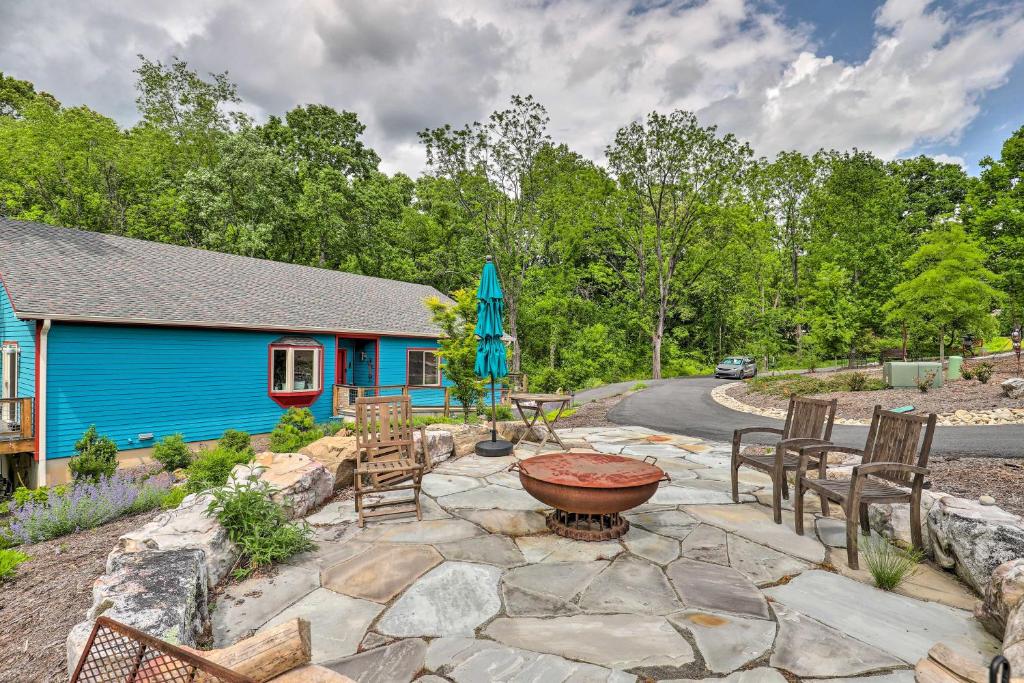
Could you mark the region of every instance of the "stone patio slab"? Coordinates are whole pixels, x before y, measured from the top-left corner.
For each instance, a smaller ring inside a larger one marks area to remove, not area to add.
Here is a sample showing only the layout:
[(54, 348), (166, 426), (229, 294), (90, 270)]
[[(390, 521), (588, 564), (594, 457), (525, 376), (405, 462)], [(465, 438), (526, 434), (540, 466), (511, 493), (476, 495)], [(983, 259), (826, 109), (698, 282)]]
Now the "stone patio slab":
[[(935, 602), (962, 610), (973, 611), (980, 599), (952, 573), (945, 571), (929, 562), (922, 562), (893, 592), (921, 600)], [(855, 570), (849, 569), (845, 550), (834, 549), (829, 552), (829, 562), (843, 575), (873, 587), (875, 582), (867, 568), (866, 560), (863, 553), (859, 553), (861, 569)]]
[(296, 618), (308, 619), (311, 628), (312, 663), (321, 664), (355, 653), (368, 627), (384, 608), (379, 604), (342, 595), (320, 587), (280, 613), (259, 630), (263, 631)]
[(424, 475), (422, 482), (422, 492), (435, 498), (465, 491), (483, 486), (484, 482), (480, 478), (469, 476), (432, 472)]
[(846, 531), (846, 521), (829, 517), (822, 517), (815, 520), (815, 529), (818, 537), (821, 542), (826, 545), (835, 548), (847, 548)]
[(749, 578), (752, 582), (759, 586), (776, 582), (786, 577), (811, 569), (812, 565), (763, 545), (755, 543), (735, 534), (728, 534), (728, 548), (729, 564)]
[(501, 570), (493, 566), (449, 561), (435, 568), (412, 585), (384, 614), (376, 629), (382, 633), (397, 636), (439, 636), (472, 635), (475, 628), (498, 613), (501, 607), (498, 589)]
[(472, 454), (459, 458), (447, 461), (434, 469), (432, 473), (459, 475), (475, 477), (485, 477), (506, 469), (517, 459), (512, 456), (489, 458), (482, 457)]
[(850, 676), (886, 668), (898, 667), (904, 664), (901, 660), (873, 646), (853, 638), (780, 604), (775, 604), (774, 609), (779, 625), (779, 633), (770, 662), (771, 666), (782, 668), (802, 677)]
[(761, 593), (748, 578), (735, 569), (718, 565), (686, 559), (680, 559), (669, 565), (666, 571), (670, 580), (686, 606), (704, 610), (723, 612), (767, 619), (769, 615), (767, 604)]
[(486, 478), (486, 481), (491, 484), (500, 485), (519, 490), (523, 489), (518, 473), (503, 471)]
[(997, 643), (968, 612), (885, 592), (839, 575), (821, 571), (810, 571), (802, 574), (787, 584), (765, 590), (765, 594), (789, 608), (821, 622), (839, 631), (912, 664), (925, 657), (930, 646), (941, 641), (965, 653), (980, 653), (988, 659), (996, 652)]
[(446, 559), (489, 564), (501, 567), (508, 568), (526, 564), (526, 559), (510, 537), (492, 534), (449, 543), (437, 545), (437, 549)]
[(823, 679), (818, 683), (914, 683), (915, 679), (914, 670), (906, 669), (891, 672), (891, 673), (851, 678), (837, 678)]
[(636, 525), (648, 531), (680, 540), (684, 539), (691, 533), (698, 523), (693, 517), (684, 512), (672, 509), (659, 510), (639, 512), (635, 510), (624, 515), (631, 525)]
[(444, 508), (450, 510), (464, 508), (476, 509), (480, 510), (487, 509), (538, 511), (548, 509), (548, 507), (524, 491), (510, 488), (502, 485), (490, 484), (485, 486), (441, 497), (436, 500)]
[(463, 509), (457, 511), (460, 516), (482, 527), (492, 533), (516, 537), (542, 533), (547, 531), (545, 516), (541, 513), (530, 511), (484, 510), (475, 510)]
[(427, 670), (436, 672), (449, 671), (453, 669), (481, 650), (499, 648), (504, 647), (500, 644), (489, 640), (480, 640), (469, 637), (442, 637), (431, 640), (426, 653), (425, 666)]
[(367, 525), (356, 537), (360, 542), (433, 544), (451, 542), (482, 535), (484, 531), (468, 521), (459, 519), (448, 520), (426, 520), (419, 522), (407, 522), (399, 524)]
[(441, 554), (432, 547), (424, 545), (387, 545), (381, 544), (352, 558), (324, 570), (322, 574), (323, 586), (337, 593), (380, 603), (387, 603), (404, 590), (415, 580), (443, 561)]
[[(683, 482), (660, 486), (658, 490), (650, 500), (651, 504), (693, 505), (733, 504), (730, 494), (720, 491), (712, 490), (702, 487), (693, 487), (688, 484), (696, 484), (700, 480), (684, 480)], [(755, 500), (747, 494), (741, 494), (741, 501)]]
[(776, 631), (776, 624), (768, 620), (747, 618), (721, 613), (689, 610), (668, 616), (670, 622), (692, 634), (708, 669), (717, 673), (731, 672), (760, 657), (772, 646)]
[[(770, 487), (772, 484), (772, 480), (770, 476), (760, 471), (745, 467), (739, 469), (738, 482), (743, 485), (758, 488)], [(698, 477), (702, 479), (722, 482), (727, 483), (731, 486), (731, 474), (728, 468), (707, 468), (699, 471)]]
[(428, 643), (421, 639), (403, 639), (389, 645), (369, 650), (359, 654), (326, 664), (327, 668), (361, 683), (408, 683), (422, 670)]
[(510, 570), (504, 575), (503, 584), (535, 593), (540, 593), (556, 597), (562, 600), (568, 601), (585, 589), (596, 577), (611, 564), (606, 561), (546, 563), (530, 565)]
[(627, 533), (622, 537), (622, 541), (631, 553), (661, 565), (669, 563), (680, 556), (680, 545), (678, 540), (649, 532), (638, 526), (631, 526)]
[(224, 647), (234, 643), (260, 627), (279, 612), (319, 587), (320, 583), (318, 570), (314, 568), (290, 566), (280, 566), (274, 576), (229, 585), (222, 595), (217, 598), (216, 608), (211, 616), (214, 647)]
[(717, 681), (723, 683), (784, 683), (787, 679), (778, 671), (774, 669), (766, 667), (757, 668), (736, 672), (724, 677), (714, 677), (703, 679), (674, 679), (662, 681), (662, 683), (695, 683), (698, 681)]
[(784, 513), (783, 524), (778, 525), (774, 523), (770, 509), (757, 504), (744, 504), (742, 505), (720, 505), (690, 506), (686, 508), (686, 512), (700, 521), (719, 527), (760, 544), (769, 546), (786, 554), (815, 563), (823, 562), (827, 549), (812, 535), (798, 536), (793, 529), (792, 515)]
[(519, 537), (516, 542), (527, 561), (531, 563), (546, 562), (588, 562), (598, 560), (611, 560), (623, 551), (623, 547), (616, 541), (598, 542), (586, 542), (569, 539), (550, 533), (538, 535)]
[(310, 515), (305, 518), (309, 524), (318, 525), (330, 525), (347, 523), (351, 523), (357, 521), (357, 514), (355, 510), (354, 499), (349, 499), (334, 502), (327, 504), (314, 514)]
[(693, 651), (688, 642), (662, 617), (617, 614), (613, 615), (581, 615), (548, 619), (534, 618), (497, 618), (486, 629), (486, 634), (491, 638), (510, 646), (557, 655), (615, 669), (657, 666), (681, 666), (694, 661)]
[(686, 535), (681, 544), (681, 556), (689, 559), (727, 566), (729, 565), (729, 558), (727, 546), (727, 536), (726, 532), (716, 527), (704, 523), (693, 528), (690, 533)]
[(455, 683), (478, 683), (482, 681), (497, 683), (506, 683), (532, 681), (608, 681), (612, 673), (609, 669), (590, 664), (570, 661), (556, 655), (539, 653), (512, 647), (498, 647), (479, 650), (464, 660), (448, 674)]
[(650, 562), (628, 555), (622, 555), (591, 582), (579, 601), (580, 608), (589, 613), (621, 613), (663, 615), (681, 609), (683, 606), (661, 568)]

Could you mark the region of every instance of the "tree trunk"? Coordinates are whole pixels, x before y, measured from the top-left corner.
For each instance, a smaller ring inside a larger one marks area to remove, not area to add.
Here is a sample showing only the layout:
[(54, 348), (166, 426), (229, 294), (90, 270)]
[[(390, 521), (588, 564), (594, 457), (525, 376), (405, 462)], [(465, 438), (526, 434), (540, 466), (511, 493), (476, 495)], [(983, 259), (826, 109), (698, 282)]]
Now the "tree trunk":
[(662, 286), (660, 294), (656, 327), (652, 337), (652, 379), (662, 379), (661, 364), (661, 352), (665, 323), (665, 319), (667, 315), (667, 286)]
[(517, 333), (517, 324), (518, 302), (515, 295), (510, 296), (506, 293), (505, 300), (508, 317), (508, 334), (513, 337), (512, 348), (512, 361), (510, 371), (516, 373), (520, 373), (521, 351), (520, 344)]

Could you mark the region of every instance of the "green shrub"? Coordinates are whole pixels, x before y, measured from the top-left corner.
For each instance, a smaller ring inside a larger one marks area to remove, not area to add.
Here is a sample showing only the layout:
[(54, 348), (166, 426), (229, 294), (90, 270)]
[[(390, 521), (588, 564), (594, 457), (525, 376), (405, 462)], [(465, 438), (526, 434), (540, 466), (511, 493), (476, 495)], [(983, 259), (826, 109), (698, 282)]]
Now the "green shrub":
[(18, 487), (13, 494), (13, 500), (16, 507), (20, 507), (29, 502), (45, 505), (51, 493), (57, 495), (65, 495), (70, 485), (64, 484), (51, 487), (44, 486), (34, 489), (29, 489), (23, 486)]
[(236, 486), (217, 489), (213, 491), (213, 499), (206, 513), (215, 516), (228, 532), (230, 540), (237, 544), (242, 554), (233, 573), (236, 578), (244, 578), (260, 567), (283, 561), (298, 553), (316, 548), (312, 540), (312, 529), (306, 523), (296, 524), (288, 521), (283, 509), (271, 499), (274, 490), (257, 476), (253, 476)]
[(220, 448), (240, 453), (254, 453), (251, 443), (251, 434), (239, 430), (229, 429), (224, 432), (217, 445)]
[(631, 390), (634, 391), (641, 391), (647, 388), (647, 384), (643, 382), (636, 382), (638, 383), (634, 384)]
[(849, 373), (848, 384), (849, 391), (853, 392), (857, 392), (866, 390), (868, 386), (868, 376), (862, 372)]
[[(499, 403), (495, 407), (495, 418), (499, 421), (506, 421), (513, 420), (514, 418), (511, 406)], [(490, 415), (490, 411), (488, 411), (487, 416), (489, 419)]]
[(917, 566), (923, 559), (921, 552), (915, 549), (904, 550), (890, 543), (887, 539), (875, 536), (864, 536), (861, 544), (867, 565), (877, 587), (887, 591), (895, 590), (907, 577), (913, 574)]
[(164, 509), (173, 509), (179, 506), (184, 498), (188, 494), (187, 485), (180, 485), (172, 488), (166, 492), (161, 503), (161, 507)]
[(70, 458), (68, 465), (74, 481), (97, 481), (102, 477), (111, 477), (117, 471), (117, 456), (118, 450), (116, 444), (109, 438), (98, 434), (95, 425), (91, 425), (75, 445), (76, 455)]
[(0, 583), (13, 578), (17, 567), (21, 564), (31, 559), (29, 556), (22, 552), (10, 549), (0, 550)]
[(936, 377), (936, 371), (931, 371), (922, 376), (918, 376), (915, 380), (916, 385), (921, 393), (927, 393), (932, 387)]
[(339, 420), (335, 420), (324, 423), (318, 423), (316, 429), (322, 432), (326, 436), (333, 436), (344, 429), (345, 427), (344, 423)]
[(323, 437), (325, 432), (317, 426), (312, 412), (307, 408), (293, 408), (286, 411), (270, 436), (269, 447), (272, 452), (279, 453), (289, 453), (296, 452), (305, 446)]
[(154, 446), (153, 453), (154, 459), (160, 463), (166, 471), (172, 471), (186, 467), (192, 462), (193, 454), (185, 442), (183, 435), (179, 433), (167, 436)]
[(974, 379), (974, 372), (972, 368), (965, 363), (961, 368), (961, 377), (966, 380), (970, 380)]
[(974, 376), (977, 380), (979, 382), (983, 384), (987, 384), (991, 378), (993, 373), (993, 364), (989, 362), (980, 362), (974, 369)]
[(788, 374), (769, 376), (760, 376), (747, 382), (750, 391), (783, 397), (798, 396), (849, 391), (853, 392), (881, 390), (886, 388), (885, 382), (881, 379), (859, 372), (848, 372), (831, 375), (818, 375)]
[(565, 379), (561, 372), (553, 368), (547, 367), (543, 367), (536, 370), (530, 374), (530, 387), (541, 392), (553, 392), (562, 389), (566, 384)]
[(252, 458), (252, 454), (248, 452), (240, 452), (223, 448), (219, 446), (213, 449), (201, 450), (186, 470), (187, 482), (185, 488), (188, 493), (194, 493), (212, 488), (224, 486), (227, 482), (230, 474), (235, 465), (248, 463)]

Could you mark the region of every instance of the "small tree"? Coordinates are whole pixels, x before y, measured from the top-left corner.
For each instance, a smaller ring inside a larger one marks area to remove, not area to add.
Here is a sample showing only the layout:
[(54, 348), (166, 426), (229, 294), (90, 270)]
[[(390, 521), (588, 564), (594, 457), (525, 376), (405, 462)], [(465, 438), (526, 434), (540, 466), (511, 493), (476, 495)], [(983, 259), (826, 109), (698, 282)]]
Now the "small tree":
[(467, 290), (458, 290), (452, 294), (456, 304), (450, 305), (435, 297), (427, 300), (426, 304), (433, 316), (434, 321), (442, 331), (437, 354), (444, 364), (444, 376), (452, 382), (451, 392), (461, 405), (465, 422), (468, 422), (469, 416), (474, 407), (484, 396), (483, 381), (475, 375), (474, 368), (477, 349), (477, 342), (474, 332), (476, 321), (476, 304), (474, 294)]
[(929, 331), (938, 336), (940, 363), (945, 363), (945, 334), (956, 329), (982, 331), (992, 326), (992, 309), (1003, 295), (991, 285), (999, 278), (984, 266), (986, 254), (965, 232), (960, 224), (950, 224), (925, 234), (920, 248), (905, 262), (905, 267), (914, 277), (896, 286), (893, 291), (894, 297), (884, 305), (890, 322), (907, 323)]
[(68, 465), (74, 481), (96, 481), (103, 477), (111, 477), (117, 469), (117, 456), (118, 450), (114, 441), (107, 437), (99, 435), (94, 424), (90, 426), (75, 445), (76, 455), (71, 458)]

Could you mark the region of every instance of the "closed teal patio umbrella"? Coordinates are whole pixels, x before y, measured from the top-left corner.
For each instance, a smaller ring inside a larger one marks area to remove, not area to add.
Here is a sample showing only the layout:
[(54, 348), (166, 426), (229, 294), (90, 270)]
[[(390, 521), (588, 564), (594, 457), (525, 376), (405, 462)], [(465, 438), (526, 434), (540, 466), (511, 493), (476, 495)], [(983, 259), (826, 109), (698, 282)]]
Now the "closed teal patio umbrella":
[(503, 332), (502, 318), (503, 310), (503, 294), (492, 259), (489, 255), (484, 266), (477, 292), (477, 321), (475, 332), (478, 338), (478, 346), (474, 369), (476, 376), (490, 379), (492, 411), (492, 431), (490, 440), (478, 442), (475, 449), (478, 454), (484, 456), (507, 456), (512, 450), (512, 443), (497, 439), (495, 397), (495, 381), (506, 376), (508, 372), (505, 346), (502, 340)]

